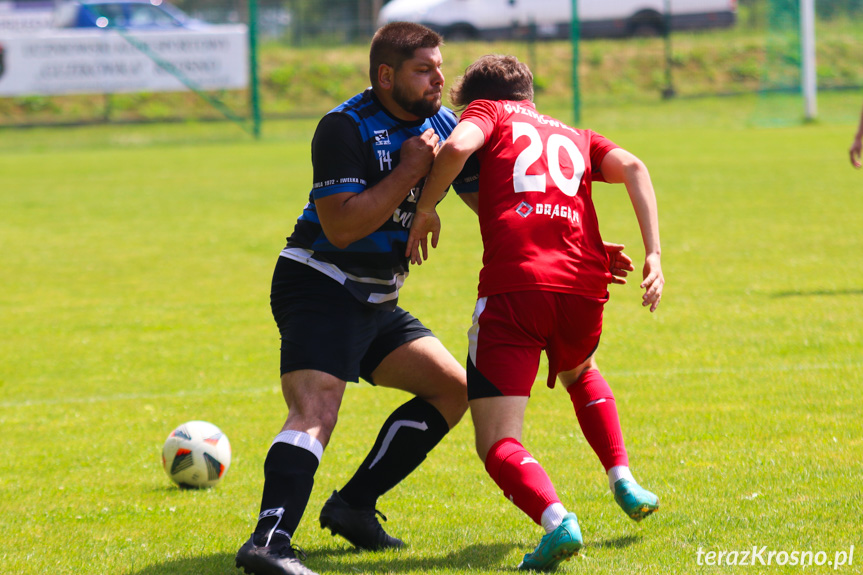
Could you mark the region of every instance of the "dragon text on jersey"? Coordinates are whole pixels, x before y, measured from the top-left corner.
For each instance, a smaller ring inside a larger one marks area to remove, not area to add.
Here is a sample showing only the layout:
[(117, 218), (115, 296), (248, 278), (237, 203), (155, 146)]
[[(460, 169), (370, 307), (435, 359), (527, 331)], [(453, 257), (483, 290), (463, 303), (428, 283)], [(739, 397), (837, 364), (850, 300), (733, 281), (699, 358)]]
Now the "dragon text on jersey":
[(539, 216), (545, 216), (551, 218), (561, 217), (569, 220), (572, 225), (579, 225), (579, 214), (569, 206), (565, 205), (546, 203), (537, 203), (535, 207), (525, 202), (523, 202), (514, 209), (521, 217), (525, 218), (532, 214)]

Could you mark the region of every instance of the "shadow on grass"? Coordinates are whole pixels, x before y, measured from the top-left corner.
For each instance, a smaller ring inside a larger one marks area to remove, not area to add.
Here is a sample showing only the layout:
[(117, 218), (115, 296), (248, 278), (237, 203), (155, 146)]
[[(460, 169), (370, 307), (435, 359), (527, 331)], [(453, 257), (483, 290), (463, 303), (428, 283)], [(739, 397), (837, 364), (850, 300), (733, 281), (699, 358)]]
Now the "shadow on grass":
[[(443, 556), (424, 556), (420, 553), (410, 555), (398, 552), (374, 553), (358, 553), (352, 549), (336, 548), (323, 548), (308, 553), (307, 566), (314, 571), (322, 574), (331, 573), (340, 573), (419, 572), (436, 569), (449, 570), (507, 570), (503, 562), (504, 558), (515, 545), (508, 543), (471, 545)], [(131, 572), (130, 575), (177, 575), (244, 574), (244, 572), (235, 568), (234, 553), (222, 553), (192, 558), (179, 558)], [(347, 560), (340, 560), (346, 557), (352, 558)], [(362, 557), (358, 562), (355, 557)]]
[[(430, 556), (421, 552), (408, 555), (397, 552), (390, 552), (383, 554), (359, 553), (352, 549), (334, 548), (325, 548), (310, 554), (308, 563), (311, 568), (322, 573), (369, 573), (410, 571), (421, 572), (435, 569), (452, 570), (485, 569), (495, 569), (500, 568), (505, 557), (515, 545), (510, 543), (497, 543), (495, 544), (475, 544), (451, 552), (445, 555)], [(343, 556), (362, 557), (361, 561), (354, 560), (342, 562), (338, 559)]]
[(234, 559), (235, 553), (222, 553), (191, 558), (179, 558), (152, 565), (139, 570), (129, 571), (129, 575), (198, 575), (236, 573), (245, 573), (235, 569)]
[(638, 542), (642, 538), (639, 536), (631, 535), (611, 539), (607, 539), (590, 544), (590, 547), (603, 548), (608, 548), (621, 549), (632, 545)]
[(863, 295), (863, 289), (842, 289), (840, 290), (831, 290), (789, 291), (779, 292), (772, 294), (772, 298), (802, 297), (847, 296), (856, 296)]

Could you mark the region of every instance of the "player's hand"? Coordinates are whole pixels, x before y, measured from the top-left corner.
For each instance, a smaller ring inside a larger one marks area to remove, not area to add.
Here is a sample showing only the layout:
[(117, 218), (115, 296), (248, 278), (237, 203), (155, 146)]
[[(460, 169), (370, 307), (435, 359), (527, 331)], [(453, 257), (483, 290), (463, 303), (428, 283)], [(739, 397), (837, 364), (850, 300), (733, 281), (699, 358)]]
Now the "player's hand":
[(423, 261), (428, 259), (428, 234), (431, 233), (431, 244), (432, 248), (437, 248), (441, 225), (439, 217), (436, 211), (430, 212), (417, 212), (414, 217), (409, 236), (405, 255), (410, 258), (410, 262), (421, 266)]
[(440, 138), (433, 129), (429, 128), (420, 135), (407, 139), (402, 145), (400, 151), (400, 166), (405, 166), (415, 172), (418, 179), (426, 175), (429, 171), (439, 148)]
[(650, 312), (654, 312), (658, 306), (661, 300), (663, 288), (665, 282), (661, 267), (660, 258), (660, 254), (650, 254), (645, 259), (643, 270), (644, 281), (639, 286), (645, 290), (642, 305), (645, 307), (650, 306)]
[(612, 275), (611, 283), (623, 285), (627, 283), (625, 279), (630, 271), (634, 271), (633, 260), (622, 251), (626, 247), (622, 244), (616, 244), (608, 242), (603, 242), (608, 257), (610, 272)]
[(861, 164), (861, 151), (863, 151), (863, 140), (860, 138), (855, 138), (855, 139), (849, 151), (850, 159), (852, 164), (855, 168), (860, 169), (863, 164)]

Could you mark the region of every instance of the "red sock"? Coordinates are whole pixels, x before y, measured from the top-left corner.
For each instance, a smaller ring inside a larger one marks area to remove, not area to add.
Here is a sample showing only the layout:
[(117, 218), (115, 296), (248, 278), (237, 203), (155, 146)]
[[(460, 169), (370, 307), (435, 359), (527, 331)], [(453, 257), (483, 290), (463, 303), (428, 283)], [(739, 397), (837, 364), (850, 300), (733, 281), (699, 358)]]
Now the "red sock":
[(550, 478), (542, 467), (518, 441), (513, 438), (504, 438), (493, 445), (486, 458), (485, 467), (490, 476), (503, 491), (504, 495), (540, 526), (542, 514), (549, 505), (560, 502)]
[(625, 466), (629, 465), (616, 405), (612, 391), (599, 371), (591, 369), (585, 372), (580, 379), (568, 388), (580, 426), (587, 441), (599, 458), (606, 472), (612, 467), (620, 465)]

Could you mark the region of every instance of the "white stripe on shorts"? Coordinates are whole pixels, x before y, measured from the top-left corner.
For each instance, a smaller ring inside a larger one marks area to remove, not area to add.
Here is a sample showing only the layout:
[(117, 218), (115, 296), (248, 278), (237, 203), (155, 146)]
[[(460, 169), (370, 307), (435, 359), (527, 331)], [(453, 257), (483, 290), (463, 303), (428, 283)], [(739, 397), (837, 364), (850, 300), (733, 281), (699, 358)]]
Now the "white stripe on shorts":
[(469, 351), (469, 355), (472, 362), (476, 367), (476, 355), (478, 342), (479, 328), (479, 319), (485, 308), (487, 301), (486, 296), (478, 299), (473, 313), (472, 324), (468, 331)]

